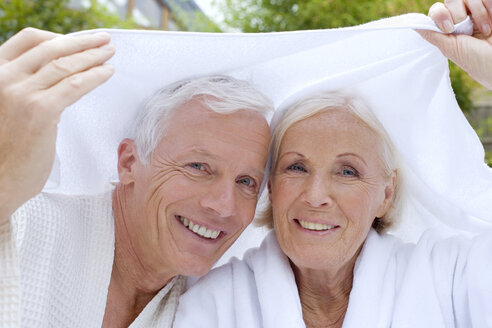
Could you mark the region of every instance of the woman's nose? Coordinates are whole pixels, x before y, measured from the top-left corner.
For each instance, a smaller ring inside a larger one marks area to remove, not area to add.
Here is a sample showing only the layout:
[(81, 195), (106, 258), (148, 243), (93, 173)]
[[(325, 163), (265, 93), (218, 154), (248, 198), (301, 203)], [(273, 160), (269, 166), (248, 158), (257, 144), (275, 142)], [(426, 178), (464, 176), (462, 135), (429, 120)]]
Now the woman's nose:
[(322, 177), (318, 176), (311, 176), (306, 182), (304, 190), (302, 194), (302, 201), (311, 207), (329, 207), (333, 204), (333, 200), (330, 186), (330, 182), (326, 179)]

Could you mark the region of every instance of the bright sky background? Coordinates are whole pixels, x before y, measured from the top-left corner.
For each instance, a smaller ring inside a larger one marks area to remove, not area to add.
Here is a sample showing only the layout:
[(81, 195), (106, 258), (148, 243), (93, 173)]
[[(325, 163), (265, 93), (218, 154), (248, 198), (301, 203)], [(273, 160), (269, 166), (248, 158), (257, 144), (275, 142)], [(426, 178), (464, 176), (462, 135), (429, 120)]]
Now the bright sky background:
[(221, 13), (212, 6), (212, 0), (195, 0), (196, 3), (201, 7), (205, 14), (209, 17), (214, 21), (219, 24), (222, 22), (222, 17)]

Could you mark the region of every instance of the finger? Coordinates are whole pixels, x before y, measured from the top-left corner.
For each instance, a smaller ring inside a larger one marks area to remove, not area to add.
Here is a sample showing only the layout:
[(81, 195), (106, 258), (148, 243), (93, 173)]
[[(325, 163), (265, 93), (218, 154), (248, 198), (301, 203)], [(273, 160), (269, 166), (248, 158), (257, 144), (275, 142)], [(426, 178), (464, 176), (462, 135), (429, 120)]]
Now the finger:
[(439, 48), (445, 57), (450, 58), (454, 58), (456, 50), (456, 39), (455, 41), (456, 36), (444, 34), (437, 32), (426, 30), (416, 30), (422, 37), (430, 43)]
[(448, 33), (452, 33), (454, 30), (453, 18), (451, 13), (446, 6), (442, 3), (438, 2), (438, 3), (433, 4), (429, 10), (429, 15), (435, 23), (443, 32)]
[(467, 15), (467, 11), (464, 0), (445, 0), (444, 2), (446, 6), (450, 12), (452, 16), (454, 24), (461, 22), (466, 19)]
[(473, 20), (475, 24), (482, 33), (486, 36), (490, 35), (491, 31), (491, 21), (487, 10), (482, 0), (467, 0), (467, 4), (471, 14)]
[(88, 34), (73, 36), (61, 36), (48, 41), (43, 42), (12, 61), (13, 67), (17, 68), (14, 70), (26, 73), (34, 73), (40, 69), (40, 68), (53, 60), (90, 49), (102, 46), (110, 41), (110, 34), (102, 32), (104, 33)]
[(94, 67), (88, 70), (68, 77), (44, 92), (42, 96), (45, 97), (47, 102), (56, 104), (58, 109), (61, 111), (65, 108), (74, 103), (83, 96), (91, 91), (109, 79), (114, 72), (114, 68), (110, 64)]
[(465, 42), (465, 38), (469, 45), (471, 42), (480, 42), (482, 41), (467, 35), (449, 35), (427, 30), (416, 30), (422, 37), (430, 43), (437, 47), (442, 53), (445, 57), (449, 59), (462, 68), (466, 70), (464, 67), (470, 62), (465, 52), (459, 50), (464, 48), (462, 47)]
[(437, 32), (426, 30), (416, 30), (424, 39), (438, 48), (446, 58), (450, 59), (456, 63), (458, 57), (457, 36), (448, 34), (444, 34)]
[(484, 5), (488, 12), (490, 18), (492, 15), (492, 0), (483, 0)]
[(33, 88), (39, 90), (46, 89), (56, 84), (62, 80), (74, 74), (85, 71), (93, 67), (101, 65), (114, 55), (116, 49), (111, 45), (106, 45), (102, 47), (90, 49), (79, 53), (53, 60), (48, 65), (44, 66), (35, 74), (31, 77), (29, 82), (33, 83)]
[(61, 34), (54, 33), (33, 28), (25, 28), (16, 34), (5, 42), (0, 46), (0, 59), (7, 61), (9, 61), (19, 56), (23, 53), (31, 49), (36, 46), (45, 41), (50, 40), (60, 35)]

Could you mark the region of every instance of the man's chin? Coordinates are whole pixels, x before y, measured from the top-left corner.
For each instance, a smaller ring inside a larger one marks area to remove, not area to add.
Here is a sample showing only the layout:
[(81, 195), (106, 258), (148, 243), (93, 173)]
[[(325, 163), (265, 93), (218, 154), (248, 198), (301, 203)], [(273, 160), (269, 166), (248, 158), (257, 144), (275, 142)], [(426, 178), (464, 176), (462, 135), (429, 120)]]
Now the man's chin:
[(198, 263), (200, 264), (195, 263), (188, 267), (183, 269), (181, 275), (188, 276), (198, 277), (202, 276), (206, 274), (212, 269), (214, 263)]

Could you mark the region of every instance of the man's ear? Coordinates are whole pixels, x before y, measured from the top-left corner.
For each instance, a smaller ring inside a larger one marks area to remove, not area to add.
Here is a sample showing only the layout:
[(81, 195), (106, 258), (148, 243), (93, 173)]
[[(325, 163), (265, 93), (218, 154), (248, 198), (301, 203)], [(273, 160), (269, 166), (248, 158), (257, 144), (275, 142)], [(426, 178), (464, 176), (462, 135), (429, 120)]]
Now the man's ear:
[(396, 185), (397, 176), (397, 172), (396, 170), (392, 172), (388, 182), (384, 190), (384, 198), (378, 212), (377, 217), (383, 217), (390, 208), (393, 202)]
[(134, 141), (130, 139), (126, 138), (120, 142), (118, 149), (118, 171), (119, 179), (120, 183), (127, 185), (133, 183), (135, 179), (135, 175), (136, 165), (139, 160), (137, 149)]

